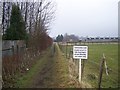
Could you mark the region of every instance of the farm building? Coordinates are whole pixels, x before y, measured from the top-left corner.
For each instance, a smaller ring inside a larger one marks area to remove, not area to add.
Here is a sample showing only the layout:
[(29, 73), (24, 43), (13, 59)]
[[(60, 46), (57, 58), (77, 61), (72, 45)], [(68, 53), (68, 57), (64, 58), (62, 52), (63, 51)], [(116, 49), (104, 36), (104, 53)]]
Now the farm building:
[(84, 38), (80, 39), (80, 41), (85, 42), (118, 42), (118, 37), (93, 37), (95, 38), (91, 37), (86, 37), (88, 38)]

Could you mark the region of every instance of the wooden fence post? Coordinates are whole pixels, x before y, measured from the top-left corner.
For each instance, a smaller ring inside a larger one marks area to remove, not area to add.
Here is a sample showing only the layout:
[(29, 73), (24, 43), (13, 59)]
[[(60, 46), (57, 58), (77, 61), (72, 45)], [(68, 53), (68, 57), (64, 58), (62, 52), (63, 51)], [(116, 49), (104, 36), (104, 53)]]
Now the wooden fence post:
[(81, 80), (83, 78), (84, 68), (85, 60), (82, 60), (82, 73), (81, 73), (82, 75)]
[(55, 52), (55, 43), (54, 45), (54, 54)]
[(103, 56), (100, 66), (100, 71), (99, 75), (98, 86), (99, 90), (100, 90), (101, 86), (102, 77), (103, 71), (103, 67), (105, 59), (104, 53)]
[(105, 63), (106, 75), (108, 75), (108, 68), (106, 62), (106, 61), (105, 59)]
[(66, 41), (66, 59), (67, 57), (67, 45), (68, 43)]
[(55, 44), (53, 43), (51, 47), (51, 55), (53, 58), (55, 51)]
[(12, 53), (14, 56), (14, 46), (12, 46)]
[(16, 48), (17, 46), (17, 55), (19, 52), (19, 46), (17, 44)]

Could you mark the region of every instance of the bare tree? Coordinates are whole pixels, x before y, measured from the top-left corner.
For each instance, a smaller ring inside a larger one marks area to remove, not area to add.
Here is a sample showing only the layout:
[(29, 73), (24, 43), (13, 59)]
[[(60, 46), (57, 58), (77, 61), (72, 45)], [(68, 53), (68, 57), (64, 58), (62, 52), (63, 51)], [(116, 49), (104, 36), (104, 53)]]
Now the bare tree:
[[(34, 29), (34, 32), (32, 32), (32, 36), (31, 36), (33, 40), (30, 40), (35, 44), (33, 45), (37, 45), (34, 47), (38, 50), (39, 47), (44, 48), (47, 43), (47, 40), (46, 40), (48, 36), (47, 33), (48, 29), (49, 31), (50, 24), (51, 22), (54, 18), (55, 7), (52, 1), (46, 0), (40, 0), (42, 1), (38, 3), (34, 3), (34, 17), (35, 15), (33, 22), (32, 26), (33, 24), (34, 26), (33, 25)], [(30, 15), (31, 17), (31, 14)], [(31, 24), (30, 25), (31, 27)]]
[(4, 35), (5, 23), (4, 24), (5, 20), (5, 2), (3, 2), (3, 6), (2, 19), (2, 23), (3, 35)]
[(27, 22), (28, 10), (28, 2), (26, 2), (25, 13), (25, 19), (26, 29), (27, 27)]
[[(16, 64), (12, 63), (11, 62), (13, 62), (13, 60), (12, 58), (10, 62), (9, 68), (7, 65), (7, 64), (5, 63), (9, 63), (7, 58), (7, 62), (4, 61), (4, 67), (6, 67), (7, 66), (6, 71), (9, 71), (7, 73), (5, 72), (2, 78), (8, 79), (8, 81), (6, 79), (4, 85), (7, 87), (11, 87), (10, 80), (15, 80), (10, 77), (10, 72), (12, 73), (14, 71), (14, 73), (18, 72), (19, 69), (21, 71), (22, 70), (21, 65), (24, 67), (32, 65), (31, 60), (34, 62), (35, 62), (37, 55), (41, 55), (37, 53), (42, 51), (46, 49), (47, 47), (51, 46), (53, 42), (52, 38), (48, 35), (47, 31), (50, 29), (50, 25), (52, 21), (54, 18), (55, 7), (52, 0), (41, 0), (41, 2), (13, 2), (11, 3), (3, 2), (3, 12), (2, 17), (3, 33), (6, 31), (7, 27), (9, 27), (9, 22), (10, 22), (9, 18), (11, 15), (11, 8), (13, 4), (15, 4), (19, 6), (20, 10), (22, 16), (24, 21), (25, 21), (27, 34), (28, 34), (29, 38), (26, 45), (27, 45), (27, 47), (26, 54), (22, 56), (26, 58), (25, 59), (21, 58), (18, 60), (14, 59), (17, 61)], [(11, 66), (13, 66), (16, 65), (17, 68), (19, 68), (17, 71), (16, 69), (12, 70)], [(26, 59), (29, 54), (30, 56), (30, 58)], [(36, 55), (35, 57), (32, 55)], [(10, 78), (9, 80), (8, 77)], [(20, 19), (19, 21), (21, 21)], [(18, 62), (19, 61), (21, 62)], [(7, 75), (7, 78), (6, 77)], [(13, 82), (12, 83), (13, 85)]]
[(10, 2), (12, 3), (8, 2), (3, 2), (3, 7), (2, 22), (3, 34), (4, 34), (6, 30), (9, 26), (11, 10), (12, 5), (15, 4), (19, 6), (21, 10), (21, 14), (22, 14), (24, 19), (27, 33), (32, 35), (36, 34), (37, 35), (41, 35), (43, 32), (46, 33), (48, 32), (46, 31), (50, 29), (50, 24), (54, 18), (55, 6), (53, 1), (47, 0), (41, 0), (41, 2)]

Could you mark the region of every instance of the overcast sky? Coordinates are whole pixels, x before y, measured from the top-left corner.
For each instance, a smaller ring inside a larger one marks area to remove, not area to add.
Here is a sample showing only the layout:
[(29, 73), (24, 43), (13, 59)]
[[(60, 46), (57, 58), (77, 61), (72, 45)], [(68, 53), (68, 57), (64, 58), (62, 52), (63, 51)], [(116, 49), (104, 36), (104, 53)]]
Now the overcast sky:
[(56, 14), (56, 18), (52, 25), (50, 32), (49, 32), (51, 37), (54, 37), (58, 35), (59, 34), (65, 34), (65, 33), (78, 35), (79, 36), (94, 36), (92, 37), (99, 36), (118, 36), (118, 1), (120, 1), (120, 0), (56, 0), (57, 5)]

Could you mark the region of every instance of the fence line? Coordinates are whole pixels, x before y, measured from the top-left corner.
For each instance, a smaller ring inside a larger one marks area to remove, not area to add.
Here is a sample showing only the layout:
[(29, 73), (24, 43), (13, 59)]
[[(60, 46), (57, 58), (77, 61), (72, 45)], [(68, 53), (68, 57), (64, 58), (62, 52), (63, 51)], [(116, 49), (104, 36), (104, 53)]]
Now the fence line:
[[(38, 50), (36, 54), (32, 49), (26, 49), (25, 47), (23, 51), (20, 51), (19, 47), (17, 50), (16, 48), (16, 53), (12, 53), (12, 55), (1, 57), (3, 58), (3, 62), (1, 63), (3, 63), (2, 67), (3, 65), (2, 72), (3, 78), (4, 84), (3, 82), (3, 87), (10, 87), (5, 85), (12, 84), (9, 86), (14, 87), (14, 84), (13, 85), (14, 81), (15, 75), (18, 73), (22, 74), (21, 75), (28, 71), (30, 68), (37, 60), (40, 56), (40, 55), (41, 54)], [(14, 52), (14, 51), (15, 50), (11, 51)], [(22, 46), (21, 48), (23, 48)], [(10, 80), (11, 82), (9, 82)], [(12, 81), (13, 83), (11, 83)]]
[(11, 48), (3, 49), (2, 52), (2, 57), (9, 56), (11, 56), (15, 54), (20, 54), (24, 52), (26, 48), (25, 46), (20, 46), (22, 47), (17, 46), (17, 47), (12, 46)]
[[(105, 60), (105, 57), (103, 53), (103, 57), (101, 63), (100, 63), (100, 71), (99, 70), (98, 87), (100, 89), (101, 88), (101, 82), (102, 82), (102, 74), (103, 74), (103, 64), (105, 65), (106, 75), (108, 75), (108, 67), (107, 67), (106, 60)], [(77, 66), (76, 62), (77, 60), (74, 60), (72, 56), (73, 54), (71, 50), (69, 52), (67, 51), (65, 52), (66, 53), (66, 57), (68, 57), (67, 59), (70, 59), (71, 60), (72, 59), (72, 62), (74, 64)], [(82, 78), (83, 78), (83, 74), (84, 74), (84, 66), (85, 66), (84, 64), (86, 63), (82, 60), (83, 62), (82, 62)], [(99, 63), (96, 62), (93, 62), (93, 61), (88, 61), (88, 62), (92, 63), (98, 66), (99, 69)], [(68, 46), (73, 46), (74, 44), (66, 44), (67, 47), (64, 48), (67, 48), (68, 51)], [(65, 45), (59, 44), (60, 48), (61, 48), (61, 50), (63, 50), (62, 46), (65, 46)], [(77, 44), (77, 45), (83, 45), (83, 44)], [(94, 43), (95, 45), (96, 43)], [(106, 42), (105, 44), (107, 44)], [(77, 69), (76, 67), (75, 69)], [(77, 77), (76, 75), (75, 77)], [(117, 44), (117, 43), (114, 43)], [(74, 70), (77, 71), (77, 70)], [(98, 43), (97, 44), (98, 44)], [(101, 43), (100, 43), (101, 44)], [(109, 43), (110, 44), (110, 43)], [(85, 45), (85, 44), (84, 44)], [(74, 69), (74, 68), (73, 68)], [(77, 73), (78, 73), (78, 72)]]

